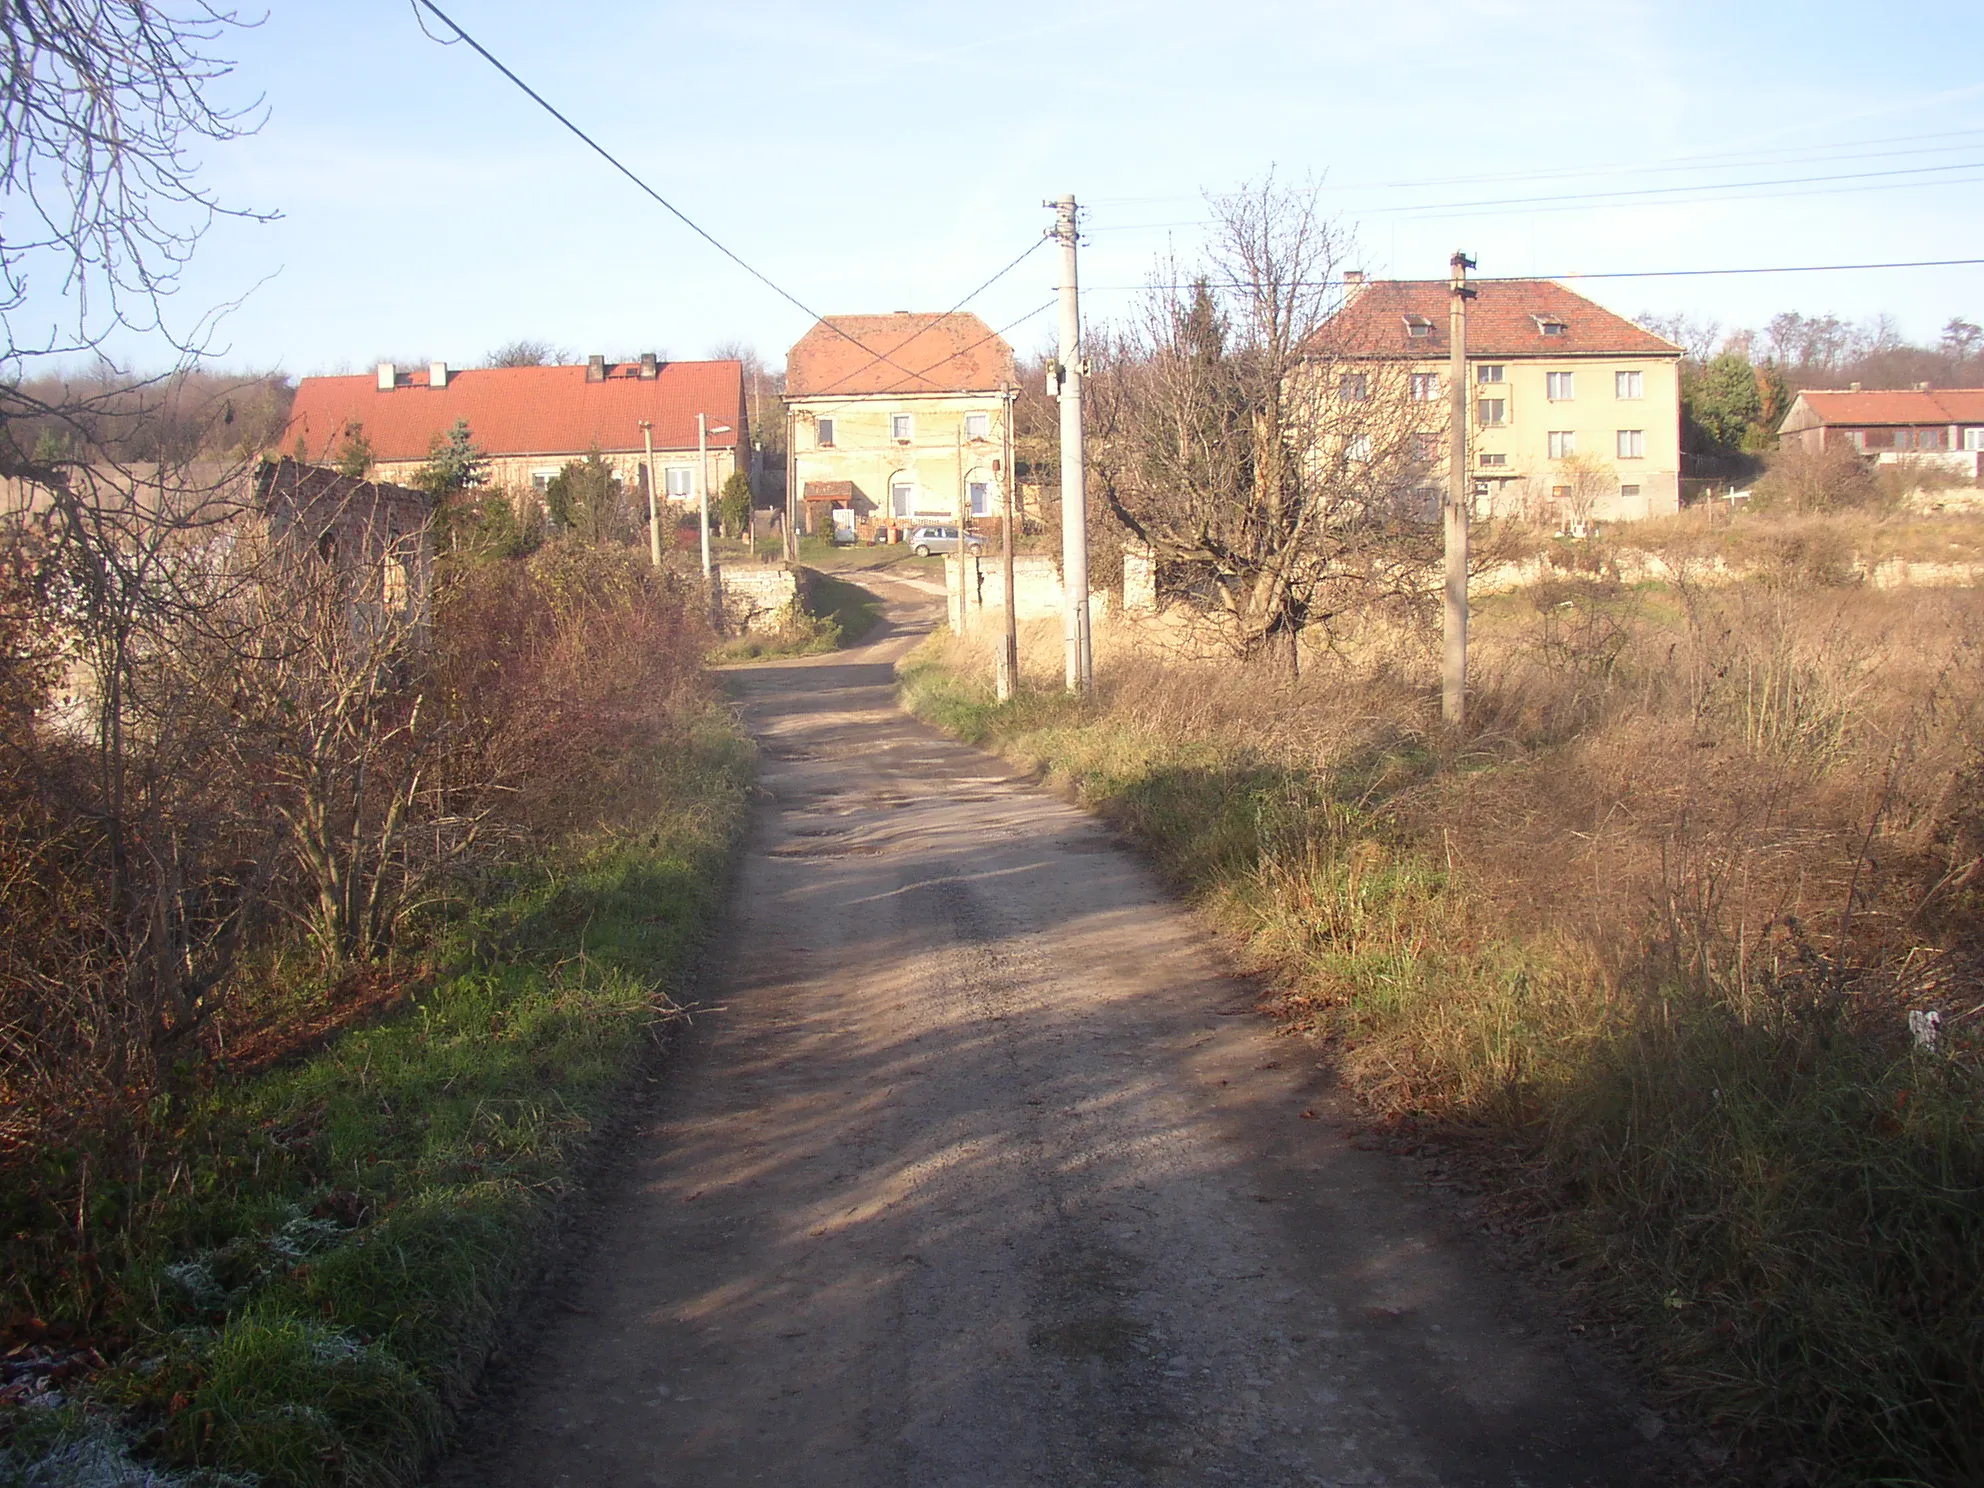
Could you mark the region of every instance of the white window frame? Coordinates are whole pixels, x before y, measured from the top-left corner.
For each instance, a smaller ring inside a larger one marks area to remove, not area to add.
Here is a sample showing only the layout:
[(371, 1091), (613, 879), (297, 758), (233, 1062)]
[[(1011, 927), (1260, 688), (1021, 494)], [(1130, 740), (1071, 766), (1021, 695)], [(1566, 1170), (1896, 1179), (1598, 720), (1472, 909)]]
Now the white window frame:
[(1568, 327), (1566, 322), (1556, 316), (1539, 314), (1531, 316), (1540, 334), (1547, 337), (1562, 337), (1567, 331)]
[(1962, 448), (1966, 451), (1984, 451), (1984, 427), (1964, 427), (1961, 432)]
[(890, 434), (892, 439), (898, 442), (911, 442), (914, 437), (914, 415), (909, 413), (891, 413), (890, 418)]
[(1436, 401), (1438, 396), (1439, 375), (1437, 373), (1422, 372), (1409, 374), (1409, 396), (1413, 401), (1428, 402)]
[(663, 470), (663, 491), (669, 499), (692, 500), (696, 496), (695, 479), (695, 468), (691, 465), (666, 465)]
[(1476, 385), (1500, 385), (1506, 382), (1506, 364), (1476, 364)]
[(1641, 494), (1641, 485), (1634, 483), (1621, 483), (1619, 496), (1623, 500), (1637, 500)]
[[(1476, 398), (1476, 422), (1479, 427), (1506, 427), (1508, 423), (1507, 398)], [(1491, 405), (1498, 411), (1491, 417), (1487, 411)]]
[(1615, 398), (1624, 401), (1635, 401), (1644, 399), (1644, 373), (1638, 370), (1615, 370)]
[(823, 416), (818, 418), (816, 428), (816, 446), (823, 448), (835, 447), (835, 416)]
[(1546, 372), (1546, 396), (1548, 400), (1554, 402), (1575, 400), (1575, 372), (1562, 370)]
[(1547, 432), (1546, 438), (1548, 457), (1553, 460), (1561, 460), (1577, 454), (1576, 432), (1571, 430), (1553, 430)]
[(1498, 453), (1482, 452), (1479, 456), (1479, 465), (1485, 468), (1506, 468), (1508, 461), (1507, 453)]
[(915, 513), (916, 483), (907, 474), (892, 476), (889, 481), (890, 514), (893, 520), (907, 520)]
[(561, 467), (539, 467), (531, 471), (531, 481), (533, 489), (540, 494), (546, 492), (551, 481), (561, 473)]
[(1618, 459), (1645, 459), (1645, 431), (1638, 429), (1619, 429), (1616, 434), (1616, 451)]
[(977, 480), (968, 480), (966, 484), (967, 497), (966, 506), (968, 515), (973, 517), (988, 518), (994, 515), (993, 484), (989, 479)]
[(990, 415), (985, 412), (966, 412), (963, 421), (963, 433), (966, 440), (973, 441), (989, 440), (990, 435)]
[(1356, 433), (1346, 439), (1344, 451), (1346, 460), (1358, 462), (1368, 462), (1371, 457), (1372, 441), (1369, 433)]
[(1368, 402), (1370, 395), (1368, 374), (1360, 373), (1345, 373), (1340, 376), (1338, 393), (1341, 400), (1347, 402)]

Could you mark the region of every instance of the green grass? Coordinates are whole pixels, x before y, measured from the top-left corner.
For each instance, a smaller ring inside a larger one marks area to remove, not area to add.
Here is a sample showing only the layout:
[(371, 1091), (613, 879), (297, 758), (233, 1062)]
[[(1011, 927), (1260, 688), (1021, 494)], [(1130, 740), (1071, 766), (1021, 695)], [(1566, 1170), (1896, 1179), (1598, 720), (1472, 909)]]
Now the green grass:
[(824, 654), (858, 643), (881, 617), (882, 603), (877, 596), (853, 583), (829, 573), (814, 572), (808, 586), (808, 610), (777, 630), (753, 632), (726, 640), (713, 654), (714, 661), (733, 662)]
[(1346, 1077), (1376, 1109), (1485, 1154), (1481, 1175), (1503, 1204), (1528, 1215), (1597, 1309), (1635, 1336), (1661, 1393), (1748, 1444), (1758, 1463), (1793, 1465), (1811, 1482), (1950, 1485), (1984, 1481), (1984, 1084), (1974, 1034), (1951, 1055), (1917, 1055), (1899, 1026), (1874, 1025), (1790, 960), (1767, 994), (1687, 971), (1650, 935), (1638, 960), (1609, 961), (1571, 933), (1516, 930), (1449, 868), (1437, 841), (1417, 839), (1386, 803), (1442, 775), (1491, 792), (1500, 763), (1403, 742), (1302, 769), (1152, 718), (1045, 693), (996, 704), (981, 682), (950, 671), (941, 639), (918, 651), (901, 670), (906, 704), (929, 722), (1036, 769), (1132, 834), (1173, 882), (1241, 940), (1273, 977), (1285, 1016), (1331, 1041)]
[[(36, 1456), (75, 1449), (112, 1419), (167, 1468), (253, 1474), (268, 1486), (397, 1485), (416, 1482), (543, 1255), (560, 1206), (599, 1131), (625, 1104), (719, 907), (751, 773), (749, 749), (727, 723), (711, 719), (660, 799), (622, 826), (551, 860), (505, 867), (470, 909), (440, 929), (434, 950), (443, 970), (407, 1009), (376, 1026), (350, 1031), (302, 1063), (197, 1095), (174, 1122), (184, 1179), (155, 1221), (126, 1239), (111, 1327), (131, 1344), (87, 1395), (94, 1413)], [(28, 1460), (13, 1419), (14, 1446), (0, 1453), (0, 1485)]]

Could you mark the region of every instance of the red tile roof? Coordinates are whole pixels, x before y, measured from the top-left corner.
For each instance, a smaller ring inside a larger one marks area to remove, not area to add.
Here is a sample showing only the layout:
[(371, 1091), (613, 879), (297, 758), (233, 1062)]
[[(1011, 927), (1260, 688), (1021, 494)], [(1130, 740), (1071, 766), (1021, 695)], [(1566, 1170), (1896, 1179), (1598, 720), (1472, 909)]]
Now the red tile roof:
[(802, 500), (811, 501), (852, 500), (857, 494), (855, 483), (850, 480), (832, 480), (828, 481), (806, 481), (803, 486)]
[(940, 315), (901, 312), (887, 315), (832, 316), (814, 325), (787, 354), (787, 397), (902, 393), (989, 392), (1015, 380), (1012, 348), (976, 315), (964, 311)]
[(1866, 390), (1806, 390), (1798, 396), (1824, 425), (1945, 425), (1953, 423), (1984, 424), (1984, 389)]
[(638, 363), (609, 364), (605, 381), (588, 382), (586, 365), (452, 370), (443, 389), (431, 388), (427, 370), (401, 375), (394, 391), (379, 391), (375, 375), (302, 378), (278, 451), (291, 454), (300, 435), (311, 460), (333, 457), (347, 424), (359, 424), (378, 461), (425, 460), (435, 438), (464, 418), (477, 445), (491, 455), (580, 455), (595, 446), (606, 452), (642, 449), (641, 419), (652, 420), (654, 445), (675, 451), (697, 447), (696, 412), (703, 412), (711, 429), (727, 425), (731, 432), (708, 434), (710, 448), (736, 446), (744, 428), (741, 365), (736, 360), (662, 363), (654, 379), (640, 379)]
[[(1470, 358), (1560, 358), (1584, 356), (1680, 356), (1680, 348), (1551, 280), (1495, 280), (1477, 282), (1477, 297), (1468, 304), (1467, 349)], [(1372, 282), (1357, 291), (1312, 342), (1320, 355), (1445, 359), (1449, 354), (1449, 286), (1446, 280)], [(1412, 316), (1430, 324), (1430, 334), (1410, 337), (1406, 323)], [(1562, 334), (1545, 335), (1538, 320), (1561, 322)]]

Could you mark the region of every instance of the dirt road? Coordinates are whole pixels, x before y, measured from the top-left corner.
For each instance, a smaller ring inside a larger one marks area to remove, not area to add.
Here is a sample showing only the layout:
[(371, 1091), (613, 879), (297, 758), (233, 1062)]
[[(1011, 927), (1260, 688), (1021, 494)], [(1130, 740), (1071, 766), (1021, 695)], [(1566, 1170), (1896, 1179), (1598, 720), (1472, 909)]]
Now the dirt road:
[(625, 1160), (633, 1174), (520, 1384), (443, 1473), (446, 1484), (642, 1488), (757, 1483), (829, 1488), (1236, 1484), (1549, 1485), (1658, 1481), (1628, 1408), (1417, 1191), (1395, 1159), (1348, 1144), (1315, 1052), (1267, 1027), (1194, 926), (1095, 822), (981, 753), (945, 740), (895, 710), (891, 666), (938, 610), (936, 602), (891, 588), (892, 626), (861, 651), (737, 672), (734, 680), (764, 754), (760, 808), (721, 976)]

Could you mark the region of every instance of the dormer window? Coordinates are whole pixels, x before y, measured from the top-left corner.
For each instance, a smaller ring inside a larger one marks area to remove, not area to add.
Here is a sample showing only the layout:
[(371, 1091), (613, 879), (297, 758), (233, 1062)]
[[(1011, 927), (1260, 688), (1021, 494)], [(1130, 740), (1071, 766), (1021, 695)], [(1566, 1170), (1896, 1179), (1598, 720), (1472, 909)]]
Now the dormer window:
[(1407, 314), (1402, 317), (1408, 338), (1429, 338), (1433, 335), (1434, 327), (1433, 322), (1426, 317), (1416, 314)]
[(1567, 333), (1567, 323), (1557, 317), (1545, 315), (1537, 315), (1532, 317), (1541, 335), (1553, 337), (1560, 337)]

